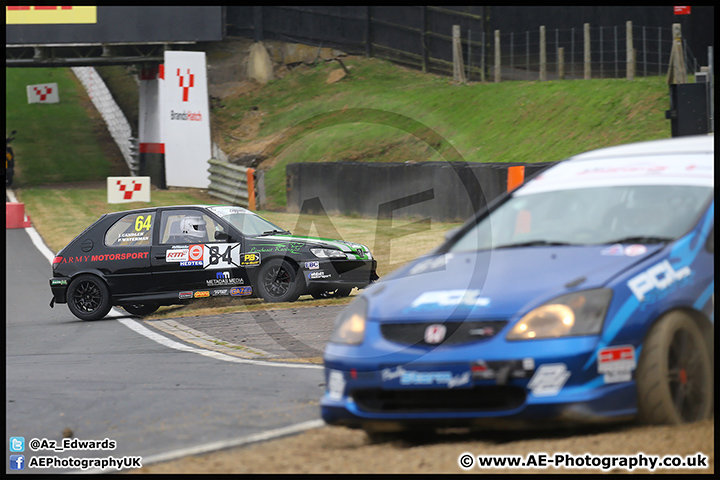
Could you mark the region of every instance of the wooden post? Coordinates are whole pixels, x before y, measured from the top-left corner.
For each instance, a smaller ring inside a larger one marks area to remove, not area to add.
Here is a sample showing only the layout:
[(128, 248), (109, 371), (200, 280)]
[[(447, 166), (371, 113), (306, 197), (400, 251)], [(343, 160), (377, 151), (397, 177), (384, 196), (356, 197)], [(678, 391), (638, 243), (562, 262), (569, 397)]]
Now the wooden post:
[(635, 63), (633, 43), (632, 21), (627, 21), (626, 24), (626, 76), (627, 80), (633, 80), (635, 73)]
[(591, 60), (590, 37), (590, 24), (585, 22), (584, 27), (584, 79), (591, 79)]
[(557, 48), (557, 61), (558, 79), (563, 80), (565, 79), (565, 75), (564, 54), (564, 47)]
[(453, 51), (453, 72), (454, 82), (462, 84), (466, 83), (465, 72), (463, 64), (463, 59), (460, 34), (461, 33), (459, 25), (453, 25), (452, 31)]
[(500, 31), (495, 29), (494, 33), (495, 47), (495, 55), (494, 78), (494, 83), (500, 83), (501, 79), (501, 70), (500, 47)]
[(667, 84), (680, 84), (687, 83), (687, 76), (682, 45), (682, 35), (681, 26), (678, 22), (672, 25), (673, 39), (673, 43), (671, 50), (667, 80)]
[(543, 26), (540, 26), (540, 56), (539, 77), (540, 81), (547, 81), (547, 69), (546, 46), (546, 32), (544, 24)]

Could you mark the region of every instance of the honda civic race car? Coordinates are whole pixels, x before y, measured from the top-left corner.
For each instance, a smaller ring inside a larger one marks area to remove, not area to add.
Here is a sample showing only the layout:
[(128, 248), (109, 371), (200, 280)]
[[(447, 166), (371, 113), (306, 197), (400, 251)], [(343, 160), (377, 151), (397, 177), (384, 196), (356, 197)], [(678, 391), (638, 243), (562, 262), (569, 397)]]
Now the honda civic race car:
[(105, 214), (60, 251), (53, 260), (53, 277), (49, 280), (53, 296), (50, 305), (66, 303), (73, 314), (82, 320), (96, 320), (105, 316), (113, 305), (120, 306), (132, 314), (145, 315), (154, 312), (159, 306), (185, 303), (191, 299), (219, 296), (258, 296), (269, 302), (292, 302), (304, 293), (319, 298), (330, 295), (348, 296), (353, 288), (363, 288), (377, 279), (376, 262), (366, 246), (344, 241), (294, 236), (260, 216), (241, 207), (196, 205), (149, 208)]
[(339, 314), (324, 353), (326, 391), (320, 402), (324, 422), (375, 432), (462, 426), (473, 429), (554, 426), (635, 419), (649, 423), (684, 423), (707, 418), (713, 413), (714, 301), (714, 138), (710, 136), (655, 141), (596, 150), (555, 164), (475, 215), (433, 252), (406, 265), (365, 290)]

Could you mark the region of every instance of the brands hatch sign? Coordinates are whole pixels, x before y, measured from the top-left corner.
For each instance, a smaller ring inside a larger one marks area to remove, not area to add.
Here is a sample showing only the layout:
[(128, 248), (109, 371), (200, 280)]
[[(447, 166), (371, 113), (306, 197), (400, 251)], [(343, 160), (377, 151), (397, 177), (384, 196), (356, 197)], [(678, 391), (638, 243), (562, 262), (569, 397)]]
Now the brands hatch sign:
[(170, 186), (205, 188), (209, 187), (208, 162), (211, 156), (211, 148), (205, 52), (165, 51), (164, 62), (160, 69), (159, 82), (159, 113), (161, 137), (164, 144), (166, 183)]

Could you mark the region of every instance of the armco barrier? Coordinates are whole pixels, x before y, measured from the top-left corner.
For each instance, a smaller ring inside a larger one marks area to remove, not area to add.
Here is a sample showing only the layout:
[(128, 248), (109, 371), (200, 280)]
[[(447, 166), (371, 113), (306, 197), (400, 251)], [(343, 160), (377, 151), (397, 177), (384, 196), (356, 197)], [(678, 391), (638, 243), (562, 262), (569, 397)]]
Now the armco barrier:
[(31, 226), (30, 218), (25, 215), (24, 204), (15, 202), (6, 202), (6, 229), (23, 228), (27, 228)]
[(523, 164), (505, 163), (425, 162), (411, 163), (381, 163), (336, 162), (332, 163), (297, 163), (286, 166), (287, 184), (287, 212), (342, 214), (358, 215), (372, 218), (429, 217), (435, 221), (463, 221), (499, 195), (520, 185), (528, 177), (552, 164), (548, 163)]
[(232, 205), (237, 205), (249, 208), (251, 210), (255, 210), (254, 169), (232, 164), (228, 162), (216, 159), (209, 159), (210, 184), (207, 191), (210, 195), (225, 201)]

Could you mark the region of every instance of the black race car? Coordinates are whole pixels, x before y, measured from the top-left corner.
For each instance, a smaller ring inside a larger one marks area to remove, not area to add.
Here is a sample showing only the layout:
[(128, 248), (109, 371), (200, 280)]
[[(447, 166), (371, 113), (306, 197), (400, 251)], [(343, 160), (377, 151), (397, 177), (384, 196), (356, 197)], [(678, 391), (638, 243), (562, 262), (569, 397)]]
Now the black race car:
[(116, 304), (134, 315), (148, 315), (160, 306), (185, 303), (192, 299), (219, 296), (258, 296), (269, 302), (292, 302), (304, 293), (317, 297), (349, 295), (353, 288), (362, 288), (378, 279), (375, 260), (366, 246), (344, 241), (294, 236), (251, 211), (240, 207), (191, 205), (187, 206), (157, 207), (105, 214), (60, 251), (53, 260), (53, 278), (49, 279), (53, 297), (49, 304), (66, 303), (73, 314), (83, 320), (96, 320), (104, 317)]

